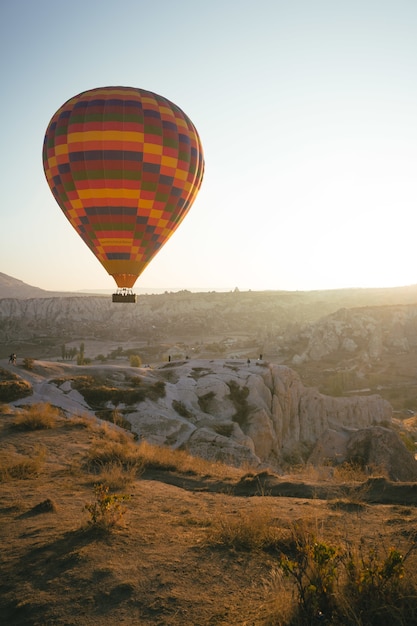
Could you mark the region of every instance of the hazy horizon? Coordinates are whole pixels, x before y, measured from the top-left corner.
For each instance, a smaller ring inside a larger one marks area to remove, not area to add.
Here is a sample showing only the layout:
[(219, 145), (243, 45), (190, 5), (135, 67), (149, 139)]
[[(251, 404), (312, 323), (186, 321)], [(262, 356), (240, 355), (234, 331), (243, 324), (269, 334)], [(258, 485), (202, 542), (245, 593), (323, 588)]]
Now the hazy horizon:
[[(233, 287), (212, 287), (208, 288), (202, 287), (178, 287), (173, 286), (159, 287), (134, 287), (132, 291), (140, 295), (146, 295), (170, 293), (177, 293), (183, 291), (187, 291), (193, 293), (228, 293), (236, 291), (244, 293), (247, 292), (289, 292), (287, 293), (326, 291), (355, 290), (377, 290), (384, 289), (391, 290), (396, 290), (417, 288), (417, 283), (413, 284), (381, 287), (345, 287), (330, 289), (295, 290), (267, 289), (241, 289), (237, 286)], [(116, 288), (107, 289), (87, 288), (77, 288), (69, 290), (60, 290), (52, 289), (44, 291), (63, 293), (75, 293), (97, 295), (110, 295), (116, 291)], [(0, 274), (17, 281), (22, 282), (28, 287), (44, 289), (38, 285), (27, 283), (18, 277), (10, 276), (0, 271)]]

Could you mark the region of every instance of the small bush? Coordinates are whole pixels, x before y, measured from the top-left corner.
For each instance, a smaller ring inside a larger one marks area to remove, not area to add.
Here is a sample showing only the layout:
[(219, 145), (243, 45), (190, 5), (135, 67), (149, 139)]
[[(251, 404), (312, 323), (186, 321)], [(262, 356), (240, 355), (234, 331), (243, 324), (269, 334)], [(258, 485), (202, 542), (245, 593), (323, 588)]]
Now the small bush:
[(34, 362), (35, 362), (33, 358), (25, 357), (23, 360), (23, 367), (28, 370), (33, 370), (34, 366)]
[(109, 486), (102, 484), (95, 484), (94, 489), (95, 501), (85, 505), (85, 509), (89, 512), (90, 516), (89, 523), (90, 527), (100, 530), (109, 531), (122, 522), (126, 509), (122, 504), (122, 502), (129, 500), (130, 496), (123, 494), (109, 494)]
[(141, 357), (139, 355), (131, 354), (129, 357), (130, 366), (133, 367), (141, 367), (142, 363)]
[(306, 540), (302, 535), (294, 535), (294, 554), (290, 556), (282, 554), (280, 559), (279, 566), (287, 578), (291, 579), (295, 586), (300, 614), (303, 623), (307, 625), (316, 623), (320, 619), (326, 623), (332, 623), (331, 621), (327, 621), (334, 611), (334, 590), (336, 586), (338, 575), (337, 569), (341, 558), (337, 548), (318, 540), (313, 535)]
[(23, 410), (23, 412), (16, 416), (12, 422), (13, 427), (18, 430), (33, 430), (50, 429), (56, 427), (56, 421), (59, 416), (59, 410), (48, 403), (38, 403), (29, 406)]

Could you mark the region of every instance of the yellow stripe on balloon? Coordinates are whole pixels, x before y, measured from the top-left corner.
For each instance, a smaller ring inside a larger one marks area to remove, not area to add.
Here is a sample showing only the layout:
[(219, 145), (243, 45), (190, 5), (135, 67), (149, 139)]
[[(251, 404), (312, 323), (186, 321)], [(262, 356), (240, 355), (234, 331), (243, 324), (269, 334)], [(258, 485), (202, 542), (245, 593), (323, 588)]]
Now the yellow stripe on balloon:
[(120, 189), (95, 188), (91, 189), (87, 189), (79, 190), (78, 193), (80, 199), (99, 198), (112, 198), (110, 199), (118, 198), (122, 200), (126, 198), (134, 199), (138, 197), (138, 190), (132, 189)]
[(114, 237), (106, 238), (100, 237), (99, 242), (100, 240), (100, 246), (104, 249), (109, 246), (113, 247), (118, 246), (127, 246), (129, 247), (129, 249), (132, 244), (132, 238), (118, 238)]
[(59, 155), (68, 154), (68, 145), (66, 144), (57, 144), (55, 147), (55, 155)]
[(154, 205), (154, 200), (149, 200), (142, 198), (140, 198), (139, 203), (139, 210), (146, 209), (152, 209)]
[(174, 178), (181, 180), (186, 180), (188, 176), (188, 172), (186, 170), (176, 169)]
[[(123, 141), (139, 143), (143, 143), (144, 139), (144, 134), (141, 132), (135, 132), (129, 131), (123, 132), (119, 130), (94, 130), (90, 131), (68, 133), (67, 138), (68, 144), (93, 141), (98, 141), (105, 144), (108, 141), (114, 141), (120, 143)], [(57, 153), (60, 146), (56, 146), (56, 151)]]
[(175, 168), (177, 167), (178, 159), (174, 157), (163, 155), (162, 154), (161, 161), (161, 166), (167, 166), (165, 167)]
[(162, 154), (163, 146), (161, 145), (157, 145), (150, 143), (144, 143), (143, 149), (144, 153), (156, 154), (160, 155)]

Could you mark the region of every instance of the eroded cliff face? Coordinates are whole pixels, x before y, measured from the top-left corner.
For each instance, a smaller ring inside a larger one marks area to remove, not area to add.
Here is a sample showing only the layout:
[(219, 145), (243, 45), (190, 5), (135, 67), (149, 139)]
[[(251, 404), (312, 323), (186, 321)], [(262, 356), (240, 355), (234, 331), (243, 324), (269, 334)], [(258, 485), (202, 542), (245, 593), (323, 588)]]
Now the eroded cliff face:
[(156, 402), (146, 401), (128, 416), (137, 434), (154, 443), (181, 447), (206, 458), (231, 462), (240, 465), (246, 462), (253, 465), (268, 464), (279, 466), (284, 458), (310, 448), (329, 429), (352, 431), (374, 425), (390, 423), (392, 416), (391, 405), (379, 396), (339, 398), (322, 395), (317, 390), (305, 387), (297, 374), (288, 367), (256, 361), (251, 363), (235, 360), (192, 361), (163, 368), (171, 377), (166, 383), (166, 396)]

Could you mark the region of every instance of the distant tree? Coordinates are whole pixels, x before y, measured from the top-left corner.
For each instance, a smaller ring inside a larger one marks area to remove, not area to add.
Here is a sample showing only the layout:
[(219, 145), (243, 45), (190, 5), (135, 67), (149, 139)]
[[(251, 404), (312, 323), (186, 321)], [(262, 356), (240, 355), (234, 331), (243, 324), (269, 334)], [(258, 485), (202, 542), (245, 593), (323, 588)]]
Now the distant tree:
[(142, 361), (140, 356), (135, 354), (131, 354), (129, 358), (131, 368), (132, 367), (139, 367), (142, 365)]
[(84, 344), (83, 341), (80, 345), (79, 352), (79, 354), (77, 358), (77, 364), (80, 365), (81, 365), (85, 364), (84, 351)]
[(34, 360), (33, 358), (25, 357), (23, 360), (23, 367), (28, 370), (32, 370), (34, 366)]

